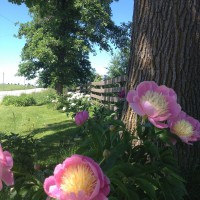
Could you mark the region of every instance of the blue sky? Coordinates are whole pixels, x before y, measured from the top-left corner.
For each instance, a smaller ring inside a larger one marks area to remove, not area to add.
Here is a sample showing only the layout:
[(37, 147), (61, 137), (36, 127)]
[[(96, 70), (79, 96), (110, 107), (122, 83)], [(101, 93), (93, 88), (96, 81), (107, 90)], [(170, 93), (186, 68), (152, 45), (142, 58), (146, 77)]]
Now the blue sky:
[[(20, 40), (14, 37), (14, 34), (17, 34), (19, 26), (15, 26), (15, 22), (23, 23), (32, 20), (28, 14), (28, 10), (25, 5), (20, 5), (20, 6), (10, 3), (6, 0), (0, 0), (0, 23), (1, 27), (0, 32), (0, 83), (3, 83), (3, 72), (4, 74), (4, 83), (19, 83), (21, 84), (30, 82), (30, 83), (34, 84), (35, 80), (29, 81), (25, 80), (23, 77), (16, 77), (15, 75), (17, 71), (18, 65), (21, 59), (20, 57), (21, 51), (26, 41), (22, 39)], [(119, 2), (115, 2), (111, 5), (113, 14), (113, 19), (118, 26), (122, 22), (127, 22), (132, 20), (133, 8), (133, 0), (119, 0)], [(106, 68), (108, 65), (111, 58), (110, 54), (104, 51), (97, 51), (97, 56), (90, 55), (90, 59), (92, 66), (96, 69), (97, 73), (102, 74), (106, 74)]]

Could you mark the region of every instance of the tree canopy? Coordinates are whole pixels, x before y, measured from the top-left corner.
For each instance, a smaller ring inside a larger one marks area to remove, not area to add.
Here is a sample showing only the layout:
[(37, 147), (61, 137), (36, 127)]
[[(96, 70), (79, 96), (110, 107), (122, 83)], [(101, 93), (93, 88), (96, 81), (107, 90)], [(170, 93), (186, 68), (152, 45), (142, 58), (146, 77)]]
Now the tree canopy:
[(123, 46), (127, 38), (126, 29), (122, 26), (116, 26), (111, 19), (112, 14), (110, 6), (113, 0), (60, 0), (51, 0), (47, 1), (39, 0), (28, 1), (18, 0), (8, 0), (11, 2), (19, 4), (22, 3), (26, 3), (32, 16), (32, 21), (24, 24), (20, 24), (18, 35), (19, 38), (25, 37), (26, 42), (21, 55), (22, 61), (19, 66), (19, 74), (31, 79), (36, 77), (38, 73), (40, 78), (45, 86), (53, 85), (57, 89), (58, 93), (62, 93), (62, 87), (65, 85), (85, 83), (89, 81), (92, 74), (91, 65), (89, 61), (89, 52), (95, 52), (94, 45), (98, 45), (100, 49), (103, 49), (107, 51), (111, 50), (110, 43), (112, 43), (119, 47)]

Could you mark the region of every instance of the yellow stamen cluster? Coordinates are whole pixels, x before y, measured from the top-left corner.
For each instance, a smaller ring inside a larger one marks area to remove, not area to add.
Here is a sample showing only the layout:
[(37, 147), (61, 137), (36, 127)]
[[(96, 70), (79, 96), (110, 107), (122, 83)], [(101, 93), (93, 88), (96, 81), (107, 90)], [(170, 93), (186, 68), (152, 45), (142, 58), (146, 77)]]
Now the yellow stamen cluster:
[(173, 129), (175, 134), (179, 136), (184, 136), (182, 137), (186, 136), (188, 137), (192, 135), (193, 133), (193, 126), (187, 121), (183, 119), (183, 120), (178, 121), (174, 126)]
[(81, 191), (83, 191), (87, 196), (91, 195), (95, 187), (97, 182), (97, 178), (89, 166), (85, 164), (77, 164), (79, 165), (71, 166), (69, 167), (65, 170), (61, 179), (61, 188), (64, 192), (71, 193), (75, 193), (76, 195)]
[(142, 96), (142, 100), (143, 102), (147, 101), (148, 102), (158, 111), (159, 115), (165, 114), (167, 112), (168, 108), (168, 104), (164, 96), (161, 94), (157, 92), (151, 91), (147, 91), (143, 97)]

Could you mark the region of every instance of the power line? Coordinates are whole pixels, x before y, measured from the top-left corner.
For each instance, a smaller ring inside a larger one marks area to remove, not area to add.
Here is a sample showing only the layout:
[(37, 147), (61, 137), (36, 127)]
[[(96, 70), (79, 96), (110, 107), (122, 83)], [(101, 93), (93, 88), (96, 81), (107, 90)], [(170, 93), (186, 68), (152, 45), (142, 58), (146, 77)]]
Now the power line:
[(14, 39), (14, 35), (0, 35), (0, 38), (9, 37), (13, 37)]
[(15, 22), (14, 22), (8, 18), (4, 16), (1, 14), (0, 13), (0, 17), (1, 17), (8, 21), (14, 25), (15, 25)]

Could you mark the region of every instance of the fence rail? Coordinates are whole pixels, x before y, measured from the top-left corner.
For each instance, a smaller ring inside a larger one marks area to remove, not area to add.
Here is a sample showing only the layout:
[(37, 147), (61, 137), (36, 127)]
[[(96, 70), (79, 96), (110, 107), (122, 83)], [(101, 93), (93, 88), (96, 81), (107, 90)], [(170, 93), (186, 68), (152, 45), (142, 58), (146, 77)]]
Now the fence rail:
[(84, 86), (77, 87), (76, 90), (78, 92), (85, 92), (89, 94), (90, 94), (91, 98), (94, 99), (101, 101), (102, 103), (107, 105), (110, 109), (115, 110), (117, 109), (116, 103), (122, 100), (122, 98), (118, 95), (121, 91), (125, 91), (125, 85), (127, 77), (124, 74), (123, 76), (119, 76), (111, 79), (109, 79), (102, 81), (96, 82), (92, 82)]

